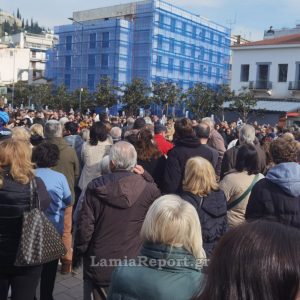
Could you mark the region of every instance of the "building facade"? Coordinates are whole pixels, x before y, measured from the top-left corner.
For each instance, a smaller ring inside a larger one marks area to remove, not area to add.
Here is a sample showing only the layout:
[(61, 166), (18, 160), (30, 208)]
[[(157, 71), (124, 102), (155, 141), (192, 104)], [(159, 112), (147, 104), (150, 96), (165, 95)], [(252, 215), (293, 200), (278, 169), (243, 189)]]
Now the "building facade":
[[(2, 37), (2, 41), (3, 49), (0, 49), (2, 52), (2, 58), (6, 57), (6, 52), (11, 54), (12, 50), (16, 55), (15, 59), (12, 57), (16, 71), (14, 73), (14, 82), (17, 82), (19, 80), (28, 80), (28, 84), (32, 84), (39, 80), (45, 78), (46, 60), (46, 53), (48, 49), (53, 48), (56, 40), (55, 36), (51, 33), (37, 34), (33, 34), (25, 32), (21, 32), (14, 35)], [(8, 72), (5, 66), (10, 61), (6, 61), (5, 64), (0, 64), (0, 73), (4, 74), (8, 73)], [(2, 82), (6, 82), (8, 84), (12, 83), (13, 76), (7, 77), (6, 78), (3, 74), (2, 78)], [(17, 53), (25, 53), (22, 57), (22, 63), (18, 60)], [(21, 72), (22, 74), (27, 73), (27, 77), (23, 75), (17, 75)], [(9, 49), (11, 50), (5, 50), (5, 48)]]
[(109, 77), (115, 85), (122, 85), (130, 82), (134, 78), (141, 78), (149, 85), (154, 81), (173, 81), (185, 90), (199, 81), (213, 86), (228, 83), (230, 40), (230, 29), (159, 0), (148, 0), (109, 7), (73, 13), (73, 24), (56, 27), (55, 32), (59, 37), (59, 42), (54, 50), (48, 52), (47, 74), (57, 85), (64, 84), (71, 90), (83, 87), (87, 87), (90, 91), (94, 91), (97, 84), (102, 78)]

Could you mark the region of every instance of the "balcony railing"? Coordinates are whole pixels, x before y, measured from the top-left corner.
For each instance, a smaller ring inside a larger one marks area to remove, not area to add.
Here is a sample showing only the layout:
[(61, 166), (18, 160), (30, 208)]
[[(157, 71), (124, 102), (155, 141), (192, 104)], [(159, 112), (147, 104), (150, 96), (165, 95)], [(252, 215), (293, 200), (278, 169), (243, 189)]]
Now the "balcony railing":
[(268, 81), (250, 81), (249, 84), (249, 89), (256, 90), (267, 90), (272, 89), (272, 82)]
[(290, 81), (289, 84), (288, 89), (291, 90), (299, 90), (300, 92), (300, 81)]

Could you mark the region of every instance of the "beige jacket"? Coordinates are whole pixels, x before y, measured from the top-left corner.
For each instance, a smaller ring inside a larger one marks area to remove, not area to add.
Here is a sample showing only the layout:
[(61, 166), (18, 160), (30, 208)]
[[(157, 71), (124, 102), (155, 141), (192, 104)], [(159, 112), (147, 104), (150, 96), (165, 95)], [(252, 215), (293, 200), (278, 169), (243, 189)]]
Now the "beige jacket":
[[(220, 183), (220, 187), (224, 192), (228, 202), (229, 203), (239, 198), (248, 188), (251, 184), (255, 176), (256, 175), (248, 175), (247, 171), (241, 172), (234, 171), (227, 174)], [(245, 218), (245, 213), (248, 202), (251, 192), (243, 200), (230, 210), (227, 213), (229, 227), (234, 227), (244, 222)], [(259, 174), (258, 180), (263, 179), (265, 175)]]
[(109, 153), (110, 146), (112, 145), (111, 141), (108, 139), (103, 142), (98, 142), (98, 144), (94, 146), (88, 142), (84, 143), (82, 149), (81, 154), (81, 158), (84, 165), (82, 171), (78, 186), (83, 190), (85, 189), (89, 182), (98, 177), (101, 176), (100, 164), (103, 157)]

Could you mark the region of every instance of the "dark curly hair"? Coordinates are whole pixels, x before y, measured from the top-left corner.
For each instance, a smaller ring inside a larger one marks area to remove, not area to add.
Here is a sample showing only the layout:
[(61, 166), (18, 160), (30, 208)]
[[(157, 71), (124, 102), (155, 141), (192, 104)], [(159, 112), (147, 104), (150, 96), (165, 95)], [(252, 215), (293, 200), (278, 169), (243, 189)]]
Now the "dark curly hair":
[(49, 168), (54, 167), (57, 163), (59, 159), (59, 149), (57, 145), (45, 142), (38, 145), (38, 146), (33, 149), (32, 157), (32, 161), (40, 168)]
[(160, 157), (162, 155), (157, 146), (153, 141), (153, 135), (151, 131), (152, 130), (150, 130), (146, 128), (142, 128), (137, 135), (137, 139), (135, 145), (134, 145), (136, 149), (138, 159), (142, 160), (146, 160), (150, 161), (152, 158), (156, 159)]
[(289, 140), (282, 138), (277, 138), (277, 139), (273, 141), (270, 145), (270, 152), (272, 159), (272, 161), (276, 164), (284, 163), (289, 162), (296, 162), (298, 161), (299, 149), (299, 144), (297, 141), (293, 140)]

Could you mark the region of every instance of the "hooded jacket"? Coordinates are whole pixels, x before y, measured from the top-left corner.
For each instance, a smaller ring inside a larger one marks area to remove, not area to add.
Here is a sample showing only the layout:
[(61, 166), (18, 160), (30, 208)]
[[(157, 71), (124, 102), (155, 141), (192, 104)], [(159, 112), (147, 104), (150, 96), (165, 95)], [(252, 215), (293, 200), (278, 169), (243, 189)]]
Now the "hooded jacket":
[(138, 255), (142, 242), (140, 236), (140, 231), (148, 209), (155, 199), (159, 197), (160, 193), (151, 176), (146, 171), (143, 176), (127, 171), (115, 171), (115, 172), (99, 177), (90, 182), (87, 188), (83, 205), (78, 217), (77, 229), (74, 248), (74, 253), (75, 257), (83, 256), (84, 264), (84, 278), (92, 281), (94, 285), (104, 286), (108, 286), (110, 282), (110, 278), (113, 270), (116, 265), (106, 266), (109, 259), (120, 260), (126, 258), (134, 258)]
[[(146, 300), (164, 300), (168, 299), (177, 300), (186, 300), (191, 299), (193, 295), (197, 292), (204, 276), (197, 267), (197, 261), (188, 251), (183, 248), (177, 248), (159, 244), (145, 243), (142, 248), (140, 256), (136, 260), (136, 266), (128, 266), (124, 265), (119, 267), (114, 271), (108, 297), (108, 300), (137, 300), (141, 299)], [(173, 263), (178, 261), (177, 266)], [(184, 259), (185, 263), (180, 264)]]
[(258, 219), (263, 218), (273, 220), (285, 224), (293, 226), (300, 229), (300, 166), (298, 163), (290, 162), (288, 163), (282, 163), (275, 166), (267, 173), (266, 178), (259, 181), (253, 188), (246, 211), (245, 219)]
[(227, 230), (227, 203), (225, 195), (223, 191), (219, 190), (220, 191), (212, 191), (209, 195), (205, 197), (201, 197), (193, 194), (189, 192), (184, 192), (180, 195), (184, 200), (188, 202), (194, 206), (198, 214), (200, 220), (202, 233), (203, 245), (207, 257), (210, 257), (216, 245), (219, 240)]
[(64, 139), (64, 138), (56, 137), (58, 138), (52, 138), (47, 140), (47, 142), (57, 145), (59, 149), (59, 159), (56, 166), (52, 168), (52, 169), (65, 175), (67, 179), (71, 193), (73, 202), (75, 199), (75, 195), (74, 188), (76, 183), (79, 178), (80, 172), (80, 167), (78, 159), (75, 150), (70, 147)]
[(168, 157), (166, 163), (164, 175), (164, 184), (163, 189), (164, 193), (176, 193), (180, 192), (186, 163), (188, 159), (198, 156), (202, 157), (210, 161), (214, 168), (216, 168), (214, 156), (213, 152), (209, 148), (204, 145), (200, 145), (199, 139), (191, 136), (179, 139), (175, 144), (175, 147), (168, 152)]

